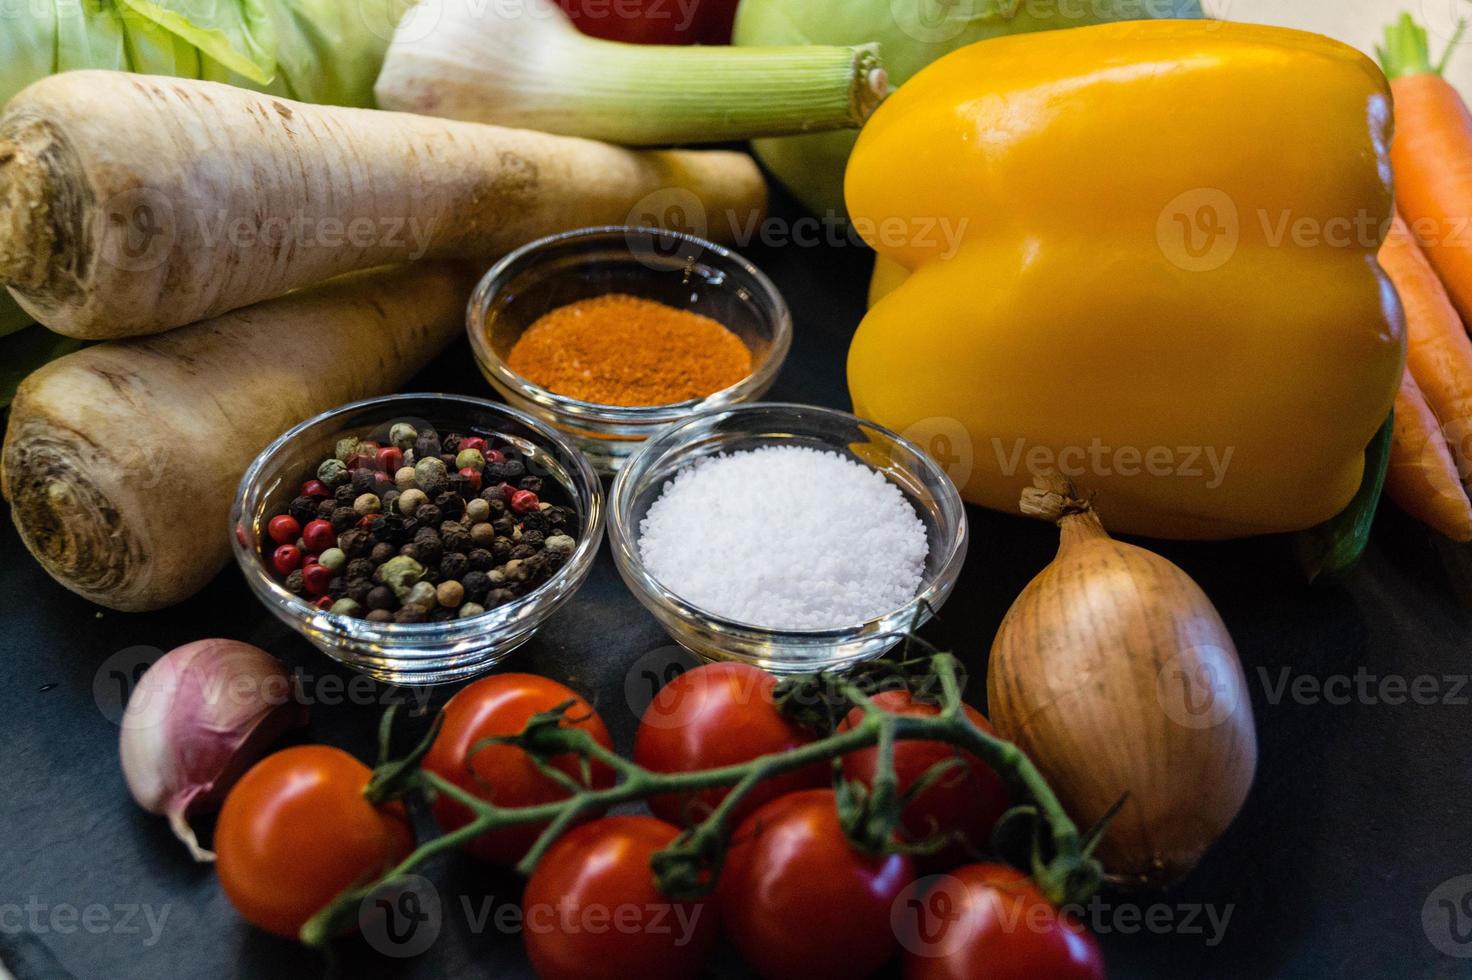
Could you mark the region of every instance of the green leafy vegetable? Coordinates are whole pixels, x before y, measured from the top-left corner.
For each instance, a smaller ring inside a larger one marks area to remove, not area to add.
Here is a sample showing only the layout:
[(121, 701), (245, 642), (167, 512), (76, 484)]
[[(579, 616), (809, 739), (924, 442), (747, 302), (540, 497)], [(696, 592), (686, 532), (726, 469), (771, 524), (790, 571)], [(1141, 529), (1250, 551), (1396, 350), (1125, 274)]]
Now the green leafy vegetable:
[[(1000, 36), (1142, 18), (1200, 18), (1202, 14), (1199, 0), (1161, 0), (1149, 4), (1133, 0), (1097, 0), (1080, 4), (1028, 3), (1023, 0), (974, 0), (965, 4), (951, 0), (742, 0), (735, 25), (734, 43), (741, 46), (848, 45), (877, 42), (892, 85), (899, 85), (936, 59), (967, 44)], [(848, 131), (754, 141), (757, 154), (774, 174), (814, 212), (844, 214), (842, 192), (844, 167), (857, 136)]]

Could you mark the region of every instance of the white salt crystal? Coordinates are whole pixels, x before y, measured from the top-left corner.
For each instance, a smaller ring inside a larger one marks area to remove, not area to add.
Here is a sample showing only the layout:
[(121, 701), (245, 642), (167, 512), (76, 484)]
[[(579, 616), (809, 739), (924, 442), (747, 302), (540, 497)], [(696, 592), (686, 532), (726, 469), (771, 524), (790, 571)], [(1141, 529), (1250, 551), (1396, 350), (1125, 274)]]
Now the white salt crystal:
[(824, 629), (853, 626), (896, 610), (912, 600), (921, 586), (928, 549), (925, 526), (904, 494), (882, 474), (843, 455), (799, 446), (773, 446), (701, 459), (669, 480), (641, 523), (640, 552), (648, 573), (685, 601), (719, 617), (773, 629)]

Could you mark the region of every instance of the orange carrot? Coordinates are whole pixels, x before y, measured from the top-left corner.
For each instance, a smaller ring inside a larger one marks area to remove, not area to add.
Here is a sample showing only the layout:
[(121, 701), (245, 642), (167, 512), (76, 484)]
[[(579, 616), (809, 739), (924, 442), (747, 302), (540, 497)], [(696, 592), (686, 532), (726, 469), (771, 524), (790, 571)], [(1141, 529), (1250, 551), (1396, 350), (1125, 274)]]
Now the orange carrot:
[[(1378, 52), (1387, 75), (1391, 77), (1397, 126), (1391, 152), (1399, 208), (1463, 316), (1472, 323), (1472, 114), (1458, 92), (1441, 76), (1448, 60), (1432, 65), (1426, 31), (1407, 13), (1394, 25), (1386, 29), (1386, 45)], [(1448, 58), (1462, 35), (1460, 31), (1447, 50)]]
[(1472, 503), (1460, 484), (1457, 470), (1444, 439), (1441, 426), (1417, 385), (1408, 368), (1395, 401), (1393, 439), (1385, 486), (1388, 494), (1407, 513), (1454, 541), (1472, 542)]
[(1400, 217), (1396, 217), (1378, 258), (1400, 295), (1406, 313), (1408, 349), (1406, 364), (1441, 426), (1455, 464), (1465, 484), (1472, 476), (1472, 343), (1436, 275)]

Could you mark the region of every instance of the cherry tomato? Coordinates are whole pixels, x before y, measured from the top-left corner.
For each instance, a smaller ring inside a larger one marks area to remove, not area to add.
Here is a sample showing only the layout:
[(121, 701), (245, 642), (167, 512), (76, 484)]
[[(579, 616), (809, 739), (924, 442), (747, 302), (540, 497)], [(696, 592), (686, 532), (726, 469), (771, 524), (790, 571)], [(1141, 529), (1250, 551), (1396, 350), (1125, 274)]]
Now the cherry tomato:
[(791, 794), (765, 804), (736, 829), (716, 891), (727, 936), (762, 977), (772, 980), (831, 977), (866, 977), (880, 970), (898, 946), (891, 924), (892, 904), (915, 878), (912, 862), (906, 855), (868, 856), (855, 851), (841, 830), (832, 789), (817, 789)]
[(676, 827), (648, 816), (612, 816), (578, 827), (561, 838), (540, 860), (527, 885), (523, 900), (523, 933), (529, 958), (541, 980), (679, 980), (697, 977), (720, 936), (714, 901), (674, 902), (655, 889), (649, 860), (679, 834)]
[(383, 874), (409, 854), (413, 844), (411, 828), (402, 805), (394, 803), (376, 809), (362, 796), (372, 771), (341, 749), (319, 745), (290, 747), (261, 760), (243, 776), (227, 795), (215, 829), (216, 869), (225, 894), (243, 918), (262, 929), (294, 939), (305, 922), (348, 886)]
[(919, 895), (914, 908), (934, 912), (918, 923), (915, 933), (904, 937), (906, 952), (904, 972), (905, 980), (970, 980), (977, 977), (999, 980), (1104, 980), (1103, 957), (1093, 936), (1057, 911), (1026, 875), (1003, 864), (972, 864), (933, 879), (926, 894)]
[[(907, 792), (932, 766), (950, 759), (958, 759), (963, 767), (951, 770), (916, 796), (901, 813), (900, 835), (907, 843), (942, 835), (958, 835), (960, 839), (945, 849), (918, 862), (922, 867), (940, 869), (968, 862), (977, 853), (988, 849), (994, 826), (1010, 804), (1007, 786), (1000, 776), (976, 756), (938, 741), (900, 740), (895, 745), (894, 764), (901, 794)], [(885, 691), (872, 698), (875, 704), (887, 712), (904, 715), (936, 715), (940, 707), (916, 701), (908, 691)], [(877, 749), (872, 748), (849, 753), (842, 762), (845, 777), (871, 786), (877, 762)], [(967, 717), (986, 733), (993, 731), (986, 718), (970, 706), (964, 706)], [(840, 726), (843, 731), (857, 724), (862, 717), (862, 709), (854, 709)]]
[[(636, 763), (654, 772), (680, 772), (738, 764), (768, 754), (785, 752), (814, 740), (815, 735), (783, 717), (773, 705), (772, 694), (777, 679), (756, 667), (738, 663), (714, 663), (690, 669), (662, 688), (645, 712), (636, 734), (634, 756)], [(649, 800), (650, 809), (662, 819), (680, 826), (706, 818), (725, 796), (727, 789), (713, 789), (694, 794), (660, 796)], [(772, 799), (796, 790), (825, 786), (828, 780), (826, 765), (819, 764), (767, 781), (742, 802), (737, 821)]]
[[(486, 677), (463, 688), (445, 706), (443, 728), (423, 761), (424, 768), (486, 800), (505, 807), (540, 805), (570, 796), (567, 789), (538, 770), (536, 762), (520, 748), (509, 745), (486, 745), (472, 754), (471, 749), (487, 737), (520, 733), (533, 715), (550, 710), (567, 701), (576, 701), (562, 725), (587, 730), (602, 747), (611, 748), (611, 740), (603, 720), (588, 703), (566, 686), (540, 676), (512, 673)], [(466, 848), (477, 857), (499, 864), (515, 864), (533, 844), (542, 828), (541, 824), (507, 828), (475, 838)], [(441, 794), (434, 807), (436, 819), (448, 831), (468, 824), (474, 815), (467, 808)], [(553, 766), (570, 776), (581, 780), (580, 759), (570, 755), (551, 759)], [(593, 788), (606, 788), (614, 783), (614, 774), (607, 766), (592, 766)]]

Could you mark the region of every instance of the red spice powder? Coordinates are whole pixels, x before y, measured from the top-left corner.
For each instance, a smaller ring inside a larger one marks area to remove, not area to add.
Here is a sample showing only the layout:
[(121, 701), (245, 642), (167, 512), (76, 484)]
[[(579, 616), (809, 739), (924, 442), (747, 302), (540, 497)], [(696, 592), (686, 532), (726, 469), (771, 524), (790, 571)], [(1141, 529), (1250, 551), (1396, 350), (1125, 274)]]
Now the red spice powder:
[(702, 398), (742, 381), (752, 370), (752, 355), (742, 340), (715, 319), (647, 299), (615, 293), (575, 302), (547, 313), (531, 325), (514, 346), (507, 359), (508, 367), (533, 383), (554, 393), (589, 402), (622, 406), (661, 405)]

